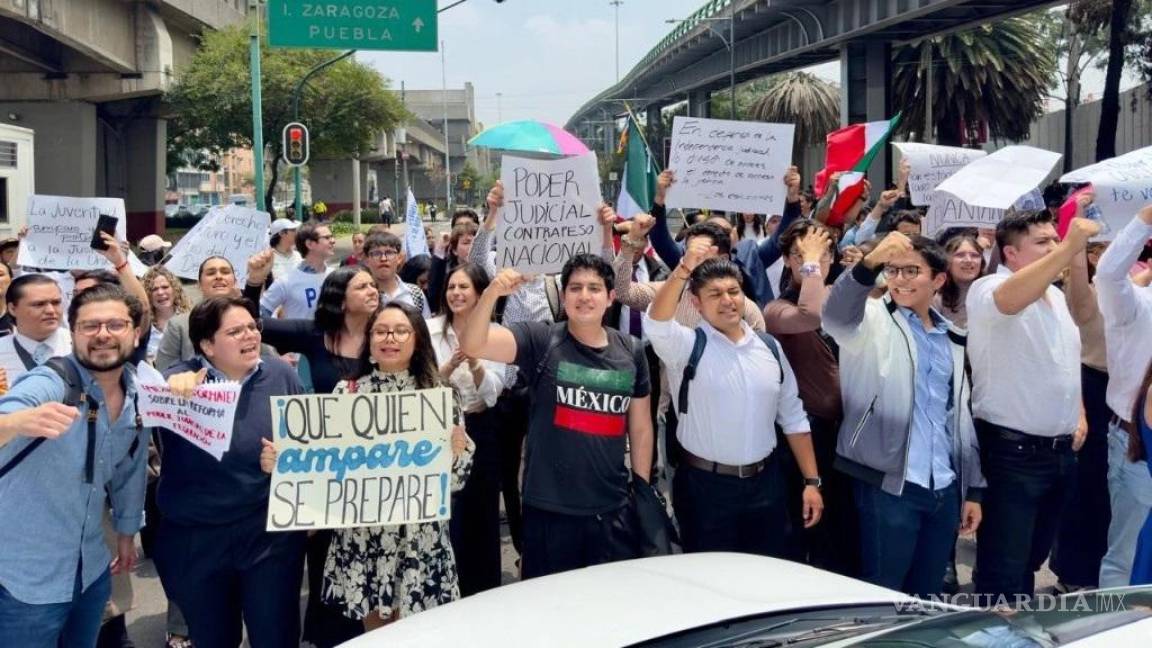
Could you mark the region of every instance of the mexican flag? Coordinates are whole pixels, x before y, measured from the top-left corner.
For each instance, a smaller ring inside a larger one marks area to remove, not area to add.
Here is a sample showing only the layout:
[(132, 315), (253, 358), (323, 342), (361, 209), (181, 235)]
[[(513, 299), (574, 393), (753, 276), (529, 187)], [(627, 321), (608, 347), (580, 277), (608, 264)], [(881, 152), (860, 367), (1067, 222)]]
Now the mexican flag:
[(650, 212), (655, 191), (658, 172), (643, 138), (643, 134), (631, 113), (626, 128), (621, 137), (617, 152), (626, 152), (625, 162), (620, 191), (616, 204), (616, 212), (621, 218), (630, 219), (638, 213)]
[[(840, 225), (847, 209), (862, 196), (864, 174), (899, 123), (902, 115), (898, 114), (890, 120), (851, 125), (828, 134), (826, 140), (826, 167), (816, 175), (814, 188), (819, 198), (829, 191), (835, 191), (835, 197), (829, 218), (829, 225)], [(841, 177), (837, 187), (829, 187), (829, 180), (832, 174), (838, 172), (850, 172)]]

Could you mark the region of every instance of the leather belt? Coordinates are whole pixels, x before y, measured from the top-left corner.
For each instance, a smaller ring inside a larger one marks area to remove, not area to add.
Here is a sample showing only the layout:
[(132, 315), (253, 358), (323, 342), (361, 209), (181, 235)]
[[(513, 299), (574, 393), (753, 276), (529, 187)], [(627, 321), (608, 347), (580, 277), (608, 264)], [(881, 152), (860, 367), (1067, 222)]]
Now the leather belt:
[(698, 469), (717, 474), (737, 477), (743, 479), (755, 476), (765, 469), (768, 459), (766, 458), (754, 463), (745, 465), (729, 465), (703, 459), (681, 448), (683, 462)]
[(1073, 441), (1073, 435), (1069, 434), (1052, 437), (1045, 437), (1017, 432), (997, 426), (994, 432), (1002, 439), (1014, 443), (1026, 445), (1033, 448), (1059, 450), (1071, 449)]

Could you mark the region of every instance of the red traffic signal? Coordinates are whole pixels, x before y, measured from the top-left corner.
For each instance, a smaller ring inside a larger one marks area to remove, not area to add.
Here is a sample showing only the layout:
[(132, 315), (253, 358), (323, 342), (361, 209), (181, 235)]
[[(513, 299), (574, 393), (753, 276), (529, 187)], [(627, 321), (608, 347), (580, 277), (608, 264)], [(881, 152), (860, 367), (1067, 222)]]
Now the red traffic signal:
[(291, 122), (284, 127), (282, 140), (283, 160), (290, 166), (297, 167), (305, 165), (309, 158), (309, 134), (307, 129), (301, 122)]

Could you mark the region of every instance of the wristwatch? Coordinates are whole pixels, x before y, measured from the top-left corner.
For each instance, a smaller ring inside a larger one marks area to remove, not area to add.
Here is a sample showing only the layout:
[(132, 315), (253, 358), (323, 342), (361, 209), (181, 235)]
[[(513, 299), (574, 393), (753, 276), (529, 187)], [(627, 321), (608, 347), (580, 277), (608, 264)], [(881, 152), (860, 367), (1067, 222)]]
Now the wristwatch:
[(820, 264), (815, 262), (808, 262), (801, 265), (800, 273), (803, 278), (818, 277), (822, 276), (822, 272)]
[(822, 478), (818, 476), (813, 478), (806, 478), (803, 480), (805, 486), (812, 486), (818, 489), (822, 488)]

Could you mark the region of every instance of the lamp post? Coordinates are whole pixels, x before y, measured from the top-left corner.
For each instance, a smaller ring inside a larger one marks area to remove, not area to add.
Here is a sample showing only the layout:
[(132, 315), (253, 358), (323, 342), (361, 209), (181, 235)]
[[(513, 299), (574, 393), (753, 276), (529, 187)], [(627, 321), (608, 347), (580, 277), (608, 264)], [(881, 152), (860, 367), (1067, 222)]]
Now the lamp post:
[(619, 11), (620, 7), (623, 3), (623, 0), (612, 0), (608, 3), (613, 6), (615, 10), (615, 61), (616, 83), (618, 84), (620, 80), (620, 64), (619, 29)]
[[(728, 0), (731, 12), (729, 16), (705, 17), (693, 19), (702, 23), (714, 34), (718, 37), (729, 51), (730, 67), (730, 87), (731, 107), (730, 118), (736, 119), (736, 77), (735, 42), (736, 0)], [(729, 26), (727, 38), (723, 33), (712, 26), (712, 22), (728, 22)], [(674, 24), (684, 22), (689, 19), (666, 19), (666, 23)]]

